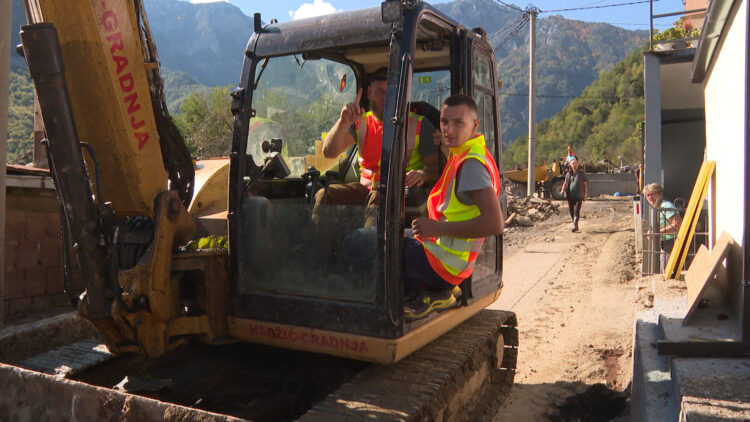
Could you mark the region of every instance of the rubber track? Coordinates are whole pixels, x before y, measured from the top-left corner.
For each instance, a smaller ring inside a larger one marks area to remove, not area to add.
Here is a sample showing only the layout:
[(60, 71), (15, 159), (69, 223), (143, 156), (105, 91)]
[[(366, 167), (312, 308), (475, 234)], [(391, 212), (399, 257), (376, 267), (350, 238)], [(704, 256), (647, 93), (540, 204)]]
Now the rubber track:
[[(372, 365), (339, 388), (301, 417), (299, 421), (324, 421), (328, 422), (362, 420), (423, 421), (430, 420), (465, 421), (491, 420), (513, 382), (518, 351), (517, 317), (510, 311), (484, 310), (457, 327), (396, 364), (390, 365)], [(498, 362), (498, 342), (501, 335), (504, 343), (502, 361)]]

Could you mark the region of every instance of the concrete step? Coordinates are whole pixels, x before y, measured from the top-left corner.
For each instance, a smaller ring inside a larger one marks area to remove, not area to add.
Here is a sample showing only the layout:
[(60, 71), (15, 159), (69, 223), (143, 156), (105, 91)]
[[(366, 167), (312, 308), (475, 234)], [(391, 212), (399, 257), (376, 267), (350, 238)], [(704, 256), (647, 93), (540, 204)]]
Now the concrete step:
[(670, 362), (674, 391), (681, 399), (680, 422), (693, 422), (750, 420), (750, 359), (720, 358), (673, 358)]
[(737, 322), (732, 320), (719, 322), (713, 312), (706, 312), (695, 319), (696, 326), (682, 326), (682, 320), (688, 310), (686, 296), (680, 282), (664, 281), (654, 277), (651, 288), (654, 294), (653, 308), (638, 315), (635, 328), (633, 380), (631, 402), (631, 417), (633, 421), (659, 422), (664, 421), (697, 422), (741, 421), (750, 420), (750, 359), (714, 358), (693, 358), (659, 355), (656, 345), (658, 341), (668, 340), (674, 342), (723, 339), (738, 339)]

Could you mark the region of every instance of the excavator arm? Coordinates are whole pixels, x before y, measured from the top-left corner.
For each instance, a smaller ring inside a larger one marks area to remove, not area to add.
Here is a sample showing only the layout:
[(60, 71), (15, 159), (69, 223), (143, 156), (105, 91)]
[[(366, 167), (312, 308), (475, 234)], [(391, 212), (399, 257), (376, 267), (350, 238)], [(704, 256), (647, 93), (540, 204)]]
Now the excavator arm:
[[(45, 127), (50, 166), (63, 212), (64, 252), (72, 245), (72, 259), (65, 263), (66, 278), (77, 272), (85, 289), (79, 300), (79, 311), (97, 325), (113, 351), (140, 349), (154, 355), (161, 354), (168, 346), (168, 331), (205, 332), (205, 324), (194, 322), (170, 328), (178, 317), (179, 295), (171, 278), (171, 259), (174, 246), (189, 239), (195, 229), (195, 223), (186, 212), (193, 194), (194, 168), (187, 147), (167, 112), (157, 56), (141, 1), (99, 1), (25, 0), (24, 5), (29, 24), (22, 27), (21, 38), (28, 68), (34, 82)], [(120, 245), (134, 242), (136, 246), (124, 247)]]

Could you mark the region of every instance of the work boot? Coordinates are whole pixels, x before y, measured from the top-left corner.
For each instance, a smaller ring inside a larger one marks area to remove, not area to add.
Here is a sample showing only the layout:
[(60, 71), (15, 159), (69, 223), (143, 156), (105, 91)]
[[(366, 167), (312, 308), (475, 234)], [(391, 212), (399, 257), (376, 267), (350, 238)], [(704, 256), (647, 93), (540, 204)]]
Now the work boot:
[(573, 221), (572, 233), (573, 232), (578, 232), (579, 230), (578, 224), (579, 218), (577, 217), (575, 217)]
[(408, 300), (405, 304), (404, 309), (404, 315), (407, 320), (415, 320), (423, 318), (427, 316), (434, 311), (440, 312), (455, 307), (457, 302), (455, 297), (452, 292), (452, 288), (436, 292), (423, 290), (412, 299)]
[(456, 300), (460, 299), (462, 295), (462, 289), (459, 287), (461, 286), (455, 285), (451, 290), (452, 295), (454, 296)]

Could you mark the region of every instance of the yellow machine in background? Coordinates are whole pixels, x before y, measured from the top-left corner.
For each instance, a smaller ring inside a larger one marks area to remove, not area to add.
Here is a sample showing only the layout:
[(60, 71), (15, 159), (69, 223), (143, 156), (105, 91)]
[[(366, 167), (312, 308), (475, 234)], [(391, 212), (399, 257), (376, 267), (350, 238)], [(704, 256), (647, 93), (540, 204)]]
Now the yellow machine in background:
[[(553, 198), (561, 200), (563, 197), (560, 191), (564, 182), (564, 173), (560, 164), (556, 161), (549, 165), (540, 165), (535, 168), (535, 172), (536, 190), (543, 196), (552, 196)], [(511, 190), (516, 193), (516, 196), (525, 196), (527, 191), (526, 186), (528, 178), (528, 169), (514, 169), (502, 172), (502, 177), (511, 183)]]

